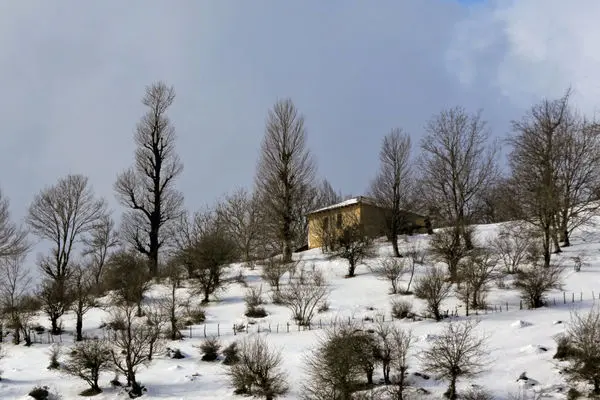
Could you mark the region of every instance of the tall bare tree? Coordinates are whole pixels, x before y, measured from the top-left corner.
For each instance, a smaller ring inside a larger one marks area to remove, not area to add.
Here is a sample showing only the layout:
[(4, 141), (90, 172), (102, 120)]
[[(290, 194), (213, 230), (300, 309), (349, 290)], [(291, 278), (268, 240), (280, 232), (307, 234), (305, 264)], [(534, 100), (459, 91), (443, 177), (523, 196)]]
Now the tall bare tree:
[(49, 313), (53, 333), (59, 333), (58, 320), (69, 306), (68, 281), (72, 274), (73, 268), (73, 251), (85, 236), (93, 230), (106, 214), (106, 202), (100, 198), (96, 198), (92, 189), (88, 182), (88, 178), (82, 175), (69, 175), (61, 179), (54, 185), (46, 188), (36, 195), (29, 209), (27, 221), (33, 233), (42, 239), (49, 240), (52, 244), (51, 254), (40, 258), (40, 269), (48, 280), (43, 286), (42, 291), (47, 301), (55, 301), (56, 304), (47, 303), (46, 308), (53, 311)]
[(84, 246), (83, 256), (89, 258), (88, 265), (92, 270), (95, 283), (97, 287), (100, 283), (106, 262), (110, 254), (111, 249), (115, 248), (119, 243), (113, 220), (109, 215), (104, 215), (90, 233), (89, 237), (83, 239)]
[(175, 150), (175, 129), (167, 115), (167, 111), (174, 101), (176, 91), (161, 81), (147, 87), (142, 102), (148, 109), (137, 125), (134, 137), (137, 146), (134, 166), (119, 175), (114, 187), (119, 201), (130, 210), (123, 216), (122, 228), (123, 238), (150, 259), (149, 268), (152, 276), (156, 276), (158, 272), (159, 251), (163, 246), (168, 236), (164, 234), (164, 229), (182, 215), (183, 196), (174, 186), (176, 178), (182, 173), (183, 167)]
[(226, 197), (224, 201), (217, 206), (217, 214), (230, 238), (234, 240), (238, 248), (238, 252), (243, 258), (244, 262), (251, 263), (257, 255), (256, 251), (259, 244), (262, 233), (262, 229), (260, 225), (259, 205), (257, 197), (244, 189), (239, 189), (232, 194)]
[(341, 192), (336, 192), (332, 185), (327, 179), (323, 179), (320, 183), (316, 188), (316, 194), (313, 206), (315, 210), (322, 207), (325, 207), (341, 202), (343, 198)]
[(29, 245), (27, 241), (27, 232), (19, 228), (11, 219), (9, 208), (9, 201), (0, 190), (0, 258), (18, 256), (24, 254), (29, 249)]
[(487, 190), (497, 175), (497, 167), (496, 163), (497, 145), (489, 143), (489, 131), (480, 113), (470, 114), (460, 106), (442, 111), (431, 119), (426, 127), (427, 136), (421, 141), (422, 155), (421, 161), (423, 194), (429, 204), (437, 204), (438, 212), (441, 219), (455, 227), (455, 234), (463, 238), (468, 249), (473, 248), (466, 230), (472, 216), (478, 195)]
[(556, 218), (560, 210), (559, 193), (559, 167), (565, 141), (564, 129), (570, 120), (569, 111), (570, 90), (561, 98), (557, 100), (545, 100), (533, 106), (521, 120), (511, 122), (514, 134), (509, 140), (512, 150), (509, 156), (510, 167), (512, 171), (513, 183), (518, 201), (523, 209), (523, 216), (526, 221), (538, 228), (543, 235), (543, 248), (544, 266), (548, 267), (550, 263), (552, 242), (555, 236)]
[(31, 287), (32, 278), (28, 269), (24, 263), (24, 256), (20, 255), (17, 255), (0, 259), (0, 309), (3, 316), (14, 329), (13, 340), (14, 344), (20, 344), (21, 339), (20, 334), (23, 328), (23, 303)]
[(561, 142), (559, 166), (557, 170), (558, 176), (558, 197), (559, 205), (557, 223), (557, 230), (564, 247), (570, 246), (570, 234), (576, 228), (589, 221), (600, 206), (597, 201), (598, 191), (600, 184), (600, 127), (597, 123), (588, 121), (573, 112), (569, 112), (562, 127), (564, 137)]
[(306, 132), (304, 126), (304, 117), (300, 115), (290, 99), (279, 100), (269, 112), (256, 175), (256, 188), (261, 203), (264, 207), (266, 218), (279, 243), (281, 243), (284, 261), (291, 261), (292, 253), (292, 246), (296, 239), (293, 225), (302, 217), (298, 211), (307, 198), (307, 194), (312, 186), (315, 173), (315, 163), (306, 145)]
[(384, 137), (379, 155), (380, 165), (378, 174), (371, 184), (371, 192), (380, 205), (389, 210), (389, 214), (387, 220), (388, 234), (393, 247), (394, 255), (399, 258), (400, 254), (398, 247), (398, 235), (407, 227), (406, 211), (412, 190), (412, 174), (410, 160), (411, 139), (409, 135), (397, 127)]
[(89, 265), (85, 266), (79, 265), (74, 268), (74, 271), (72, 281), (72, 296), (73, 300), (72, 309), (76, 316), (76, 341), (81, 341), (84, 339), (83, 334), (83, 318), (86, 313), (96, 305), (94, 289), (94, 276), (92, 270)]

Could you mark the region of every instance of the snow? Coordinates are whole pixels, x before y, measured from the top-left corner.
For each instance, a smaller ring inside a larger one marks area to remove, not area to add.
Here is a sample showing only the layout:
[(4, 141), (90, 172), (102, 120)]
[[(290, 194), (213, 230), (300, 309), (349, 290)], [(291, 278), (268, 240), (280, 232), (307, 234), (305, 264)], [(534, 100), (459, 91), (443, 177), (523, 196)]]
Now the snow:
[[(375, 277), (365, 265), (358, 266), (356, 278), (345, 279), (346, 265), (343, 261), (328, 259), (318, 248), (298, 254), (307, 269), (314, 268), (322, 270), (332, 287), (328, 310), (316, 315), (310, 330), (299, 329), (291, 320), (289, 311), (284, 307), (266, 303), (268, 316), (249, 325), (250, 333), (233, 333), (233, 324), (250, 322), (244, 315), (244, 287), (237, 283), (230, 286), (206, 307), (207, 324), (192, 326), (192, 338), (166, 343), (169, 348), (179, 348), (186, 358), (174, 360), (161, 354), (146, 367), (139, 369), (138, 380), (149, 389), (143, 397), (149, 399), (243, 399), (233, 393), (225, 375), (226, 367), (220, 362), (201, 362), (198, 347), (206, 331), (208, 336), (220, 334), (223, 345), (260, 330), (272, 346), (283, 351), (284, 368), (288, 373), (291, 390), (283, 399), (299, 399), (304, 378), (304, 357), (317, 342), (325, 327), (335, 319), (354, 319), (368, 325), (365, 317), (390, 319), (390, 301), (397, 296), (389, 294), (388, 283)], [(564, 266), (564, 294), (557, 290), (550, 294), (550, 306), (535, 310), (521, 310), (518, 293), (513, 289), (493, 289), (487, 297), (492, 310), (470, 316), (480, 320), (479, 330), (488, 336), (490, 369), (471, 380), (459, 381), (459, 390), (475, 385), (487, 388), (499, 399), (505, 399), (521, 390), (547, 390), (551, 399), (566, 399), (566, 386), (553, 358), (556, 348), (554, 337), (565, 330), (573, 309), (591, 309), (600, 292), (600, 218), (595, 218), (591, 224), (574, 232), (571, 246), (552, 258)], [(5, 356), (0, 361), (2, 376), (0, 383), (0, 399), (28, 399), (27, 394), (35, 385), (46, 385), (66, 399), (74, 399), (88, 386), (85, 382), (48, 368), (49, 352), (48, 335), (39, 336), (43, 342), (29, 347), (12, 345), (8, 336), (2, 346)], [(417, 339), (413, 355), (427, 347), (444, 326), (445, 322), (400, 320), (392, 323), (412, 330)], [(422, 372), (418, 360), (412, 358), (409, 371), (411, 380), (417, 387), (423, 387), (432, 393), (428, 398), (440, 398), (448, 383), (435, 378), (425, 379), (414, 374)], [(108, 313), (101, 309), (92, 309), (86, 316), (84, 322), (85, 333), (90, 336), (106, 334), (100, 327)], [(260, 266), (252, 271), (236, 263), (232, 268), (232, 274), (242, 269), (250, 285), (263, 288), (264, 297), (269, 298), (270, 286), (260, 278)], [(115, 374), (103, 373), (101, 380), (102, 393), (94, 397), (99, 400), (128, 398), (122, 390), (111, 388), (109, 382)], [(72, 343), (75, 318), (69, 313), (62, 319), (67, 333), (53, 339), (62, 342), (64, 357)], [(454, 297), (444, 302), (444, 309), (458, 313), (458, 319), (464, 319), (464, 309)], [(477, 234), (492, 238), (500, 225), (477, 226)], [(148, 295), (148, 301), (166, 294), (166, 288), (156, 284)], [(579, 273), (572, 269), (574, 256), (582, 257), (584, 267)], [(413, 299), (416, 312), (425, 307), (421, 300), (398, 294), (398, 298)], [(402, 240), (428, 242), (428, 235), (415, 235)], [(391, 254), (391, 247), (380, 241), (379, 255)], [(41, 314), (36, 321), (48, 327), (48, 320)], [(417, 265), (417, 275), (424, 271), (425, 266)], [(518, 379), (525, 370), (528, 380)], [(284, 275), (283, 284), (289, 279)]]
[(312, 214), (317, 213), (328, 210), (340, 208), (356, 204), (360, 202), (375, 205), (376, 201), (367, 197), (361, 196), (353, 198), (334, 204), (315, 210), (309, 213)]

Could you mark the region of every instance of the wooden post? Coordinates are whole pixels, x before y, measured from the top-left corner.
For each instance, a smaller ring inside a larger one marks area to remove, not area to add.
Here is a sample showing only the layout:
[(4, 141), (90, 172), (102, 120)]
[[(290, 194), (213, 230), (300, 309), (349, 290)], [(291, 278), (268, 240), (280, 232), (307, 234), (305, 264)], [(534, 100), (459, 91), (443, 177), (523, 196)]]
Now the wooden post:
[(322, 321), (323, 320), (319, 319), (319, 328), (322, 329)]
[(555, 307), (556, 305), (556, 299), (557, 298), (553, 297), (553, 303)]
[(277, 330), (276, 333), (279, 333), (279, 323), (277, 323), (276, 330)]
[(580, 303), (582, 300), (583, 294), (584, 293), (580, 292)]
[(566, 303), (566, 292), (563, 292), (563, 301), (565, 305)]
[(572, 292), (572, 303), (574, 303), (574, 292)]
[(192, 338), (192, 327), (190, 324), (189, 329), (189, 337)]
[(290, 329), (290, 325), (288, 321), (287, 323), (287, 333), (289, 333)]
[(519, 309), (522, 310), (523, 309), (522, 300), (520, 300), (520, 302)]
[(204, 324), (204, 338), (206, 338), (207, 337), (206, 332), (206, 324)]
[(592, 292), (592, 299), (595, 303), (595, 295), (593, 289)]
[(508, 311), (508, 306), (509, 308), (508, 303), (508, 302), (506, 302), (506, 311)]
[(235, 337), (236, 335), (236, 326), (234, 323), (233, 328), (233, 333)]
[(218, 322), (217, 327), (217, 336), (220, 337), (220, 325)]

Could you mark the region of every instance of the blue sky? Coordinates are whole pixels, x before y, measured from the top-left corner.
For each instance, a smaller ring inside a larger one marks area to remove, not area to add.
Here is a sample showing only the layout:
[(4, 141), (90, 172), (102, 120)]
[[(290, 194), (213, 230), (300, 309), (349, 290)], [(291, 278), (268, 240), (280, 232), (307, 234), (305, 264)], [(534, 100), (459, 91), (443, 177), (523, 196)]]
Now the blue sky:
[(545, 96), (557, 96), (572, 84), (579, 107), (591, 114), (598, 96), (598, 26), (593, 17), (600, 9), (597, 1), (521, 0), (491, 1), (472, 6), (476, 1), (427, 0), (370, 2), (355, 0), (285, 2), (273, 0), (241, 1), (109, 1), (88, 3), (71, 0), (58, 2), (0, 0), (0, 116), (3, 144), (0, 148), (0, 186), (11, 201), (15, 215), (22, 218), (35, 192), (69, 172), (88, 174), (97, 192), (107, 198), (118, 212), (111, 187), (118, 172), (132, 164), (134, 127), (143, 111), (140, 101), (145, 85), (161, 78), (174, 86), (178, 94), (171, 115), (179, 135), (178, 148), (186, 169), (178, 185), (186, 197), (186, 206), (193, 211), (239, 186), (251, 187), (267, 111), (278, 98), (291, 97), (305, 117), (310, 146), (318, 160), (319, 174), (345, 193), (363, 194), (377, 169), (377, 154), (382, 137), (395, 126), (411, 133), (416, 151), (426, 120), (443, 108), (458, 105), (483, 112), (495, 136), (506, 136), (510, 120), (521, 115), (527, 106)]

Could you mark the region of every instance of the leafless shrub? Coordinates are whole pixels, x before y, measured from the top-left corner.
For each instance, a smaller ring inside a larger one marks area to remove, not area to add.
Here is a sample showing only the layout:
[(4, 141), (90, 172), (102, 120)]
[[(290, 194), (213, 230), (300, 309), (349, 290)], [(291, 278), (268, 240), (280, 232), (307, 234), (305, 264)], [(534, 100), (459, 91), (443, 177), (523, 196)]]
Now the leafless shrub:
[(443, 332), (433, 340), (431, 346), (420, 353), (419, 357), (425, 370), (447, 379), (450, 383), (445, 396), (451, 400), (457, 400), (456, 381), (462, 377), (472, 377), (483, 371), (487, 365), (487, 350), (486, 346), (487, 338), (479, 335), (475, 331), (479, 321), (467, 320), (462, 322), (449, 322), (444, 328)]
[(487, 293), (489, 289), (489, 285), (497, 275), (496, 270), (497, 260), (491, 252), (485, 249), (479, 249), (474, 251), (459, 264), (459, 278), (461, 283), (457, 289), (457, 294), (459, 298), (466, 306), (467, 310), (467, 314), (470, 307), (477, 309), (485, 308)]
[(59, 369), (61, 365), (59, 361), (59, 358), (62, 352), (62, 348), (60, 344), (59, 344), (54, 343), (50, 348), (50, 355), (49, 353), (50, 362), (48, 366), (48, 369), (54, 370), (55, 369)]
[(411, 262), (403, 258), (390, 257), (381, 260), (376, 268), (371, 268), (374, 274), (375, 274), (381, 279), (388, 281), (391, 286), (391, 294), (396, 294), (400, 291), (399, 285), (402, 278), (409, 268), (408, 263)]
[(514, 223), (507, 223), (501, 227), (496, 237), (490, 242), (490, 246), (499, 257), (506, 273), (511, 274), (516, 273), (521, 265), (528, 260), (528, 256), (536, 242), (530, 231), (522, 224)]
[(466, 400), (494, 400), (494, 395), (487, 390), (483, 388), (476, 388), (472, 387), (460, 395), (460, 398)]
[(100, 339), (95, 339), (76, 343), (62, 367), (67, 374), (80, 378), (90, 385), (90, 389), (84, 393), (91, 395), (101, 393), (102, 391), (98, 384), (99, 378), (102, 371), (108, 370), (111, 364), (111, 358), (110, 345), (106, 340)]
[(246, 309), (245, 316), (253, 318), (261, 318), (267, 316), (266, 310), (260, 305), (263, 304), (262, 291), (262, 286), (257, 288), (253, 286), (247, 289), (245, 297)]
[(406, 253), (406, 256), (412, 259), (413, 263), (421, 265), (425, 264), (427, 257), (427, 252), (423, 247), (420, 242), (416, 242), (409, 243)]
[(353, 393), (360, 389), (365, 384), (361, 377), (367, 376), (367, 380), (371, 379), (376, 360), (374, 352), (376, 342), (374, 337), (369, 333), (360, 329), (355, 323), (346, 324), (341, 322), (328, 330), (320, 340), (319, 345), (305, 358), (307, 378), (303, 387), (303, 398), (307, 400), (350, 399)]
[(282, 278), (285, 273), (289, 271), (289, 263), (284, 263), (280, 258), (274, 257), (270, 257), (263, 265), (262, 278), (268, 282), (272, 289), (279, 293), (280, 289), (280, 283)]
[[(20, 255), (12, 256), (0, 257), (0, 310), (4, 319), (13, 330), (13, 343), (17, 345), (21, 343), (21, 332), (25, 324), (28, 323), (27, 311), (24, 304), (27, 292), (31, 287), (31, 275), (24, 262), (25, 258)], [(0, 202), (0, 216), (2, 214)]]
[(427, 311), (438, 321), (443, 318), (441, 311), (441, 305), (451, 292), (451, 285), (447, 280), (447, 276), (441, 268), (437, 267), (430, 267), (425, 274), (418, 279), (415, 286), (415, 295), (420, 298), (424, 299), (427, 303)]
[(302, 325), (309, 325), (315, 313), (321, 304), (326, 301), (330, 291), (328, 285), (320, 273), (305, 273), (303, 272), (300, 277), (290, 283), (281, 291), (283, 303), (290, 309), (294, 318)]
[(408, 360), (411, 354), (414, 337), (411, 331), (395, 327), (392, 332), (392, 347), (393, 349), (391, 363), (392, 370), (395, 374), (394, 385), (391, 390), (391, 392), (397, 400), (402, 400), (404, 397), (404, 393), (408, 383), (406, 380), (406, 376), (409, 366)]
[(575, 256), (574, 258), (573, 256), (574, 270), (576, 272), (580, 272), (583, 265), (583, 262), (581, 257), (579, 256)]
[(396, 318), (401, 319), (410, 317), (412, 315), (413, 303), (407, 300), (400, 300), (396, 299), (391, 302), (392, 310), (392, 315)]
[(218, 359), (219, 352), (222, 346), (219, 339), (216, 337), (210, 337), (205, 339), (200, 346), (199, 346), (202, 352), (202, 361), (210, 361), (208, 362), (214, 361)]
[(281, 368), (283, 359), (280, 351), (274, 351), (270, 349), (266, 340), (258, 335), (248, 337), (239, 343), (239, 360), (236, 364), (231, 365), (227, 372), (231, 382), (237, 394), (245, 394), (263, 397), (268, 400), (272, 400), (281, 395), (285, 394), (288, 390), (286, 373)]
[(539, 264), (535, 264), (527, 268), (522, 269), (517, 273), (517, 277), (515, 281), (515, 286), (520, 292), (522, 298), (530, 308), (538, 308), (544, 306), (546, 293), (553, 289), (560, 289), (562, 286), (562, 269), (559, 265), (551, 264), (547, 268)]
[(164, 300), (160, 299), (158, 303), (148, 307), (145, 314), (146, 318), (146, 324), (148, 328), (148, 337), (149, 343), (147, 360), (151, 361), (155, 353), (162, 351), (164, 347), (164, 338), (166, 331), (166, 326), (169, 319), (168, 315), (164, 312), (166, 308), (164, 304)]
[(236, 342), (231, 342), (223, 351), (224, 358), (223, 363), (225, 365), (231, 365), (235, 364), (240, 361), (239, 360), (239, 350), (238, 343)]
[(600, 310), (596, 305), (585, 315), (575, 312), (572, 313), (570, 322), (563, 340), (565, 349), (564, 359), (569, 361), (569, 368), (565, 368), (564, 371), (569, 379), (574, 382), (584, 382), (592, 386), (591, 396), (595, 396), (600, 394)]

